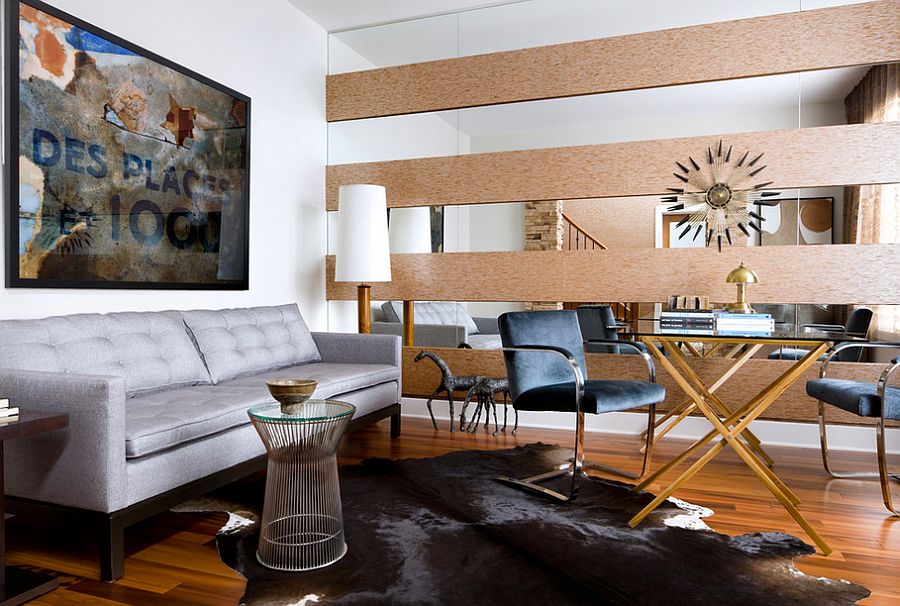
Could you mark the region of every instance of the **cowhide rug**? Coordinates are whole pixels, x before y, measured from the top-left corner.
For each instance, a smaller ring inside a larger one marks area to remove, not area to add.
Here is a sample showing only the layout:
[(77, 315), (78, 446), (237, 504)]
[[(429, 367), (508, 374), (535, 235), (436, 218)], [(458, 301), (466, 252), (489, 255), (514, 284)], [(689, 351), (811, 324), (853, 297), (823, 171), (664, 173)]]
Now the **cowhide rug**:
[(634, 494), (626, 484), (592, 478), (584, 481), (577, 501), (564, 504), (493, 481), (499, 475), (525, 476), (564, 462), (568, 452), (553, 446), (534, 444), (509, 450), (458, 452), (434, 458), (393, 461), (375, 458), (340, 470), (348, 554), (329, 568), (303, 573), (281, 573), (264, 568), (254, 559), (258, 538), (257, 513), (261, 510), (263, 490), (260, 483), (239, 483), (178, 508), (185, 511), (224, 510), (231, 514), (229, 522), (216, 537), (222, 561), (247, 577), (246, 605), (298, 606), (316, 604), (367, 605), (541, 605), (660, 604), (836, 606), (855, 603), (870, 594), (866, 588), (849, 582), (808, 576), (795, 569), (792, 559), (815, 551), (797, 537), (779, 533), (760, 533), (731, 537), (711, 531), (700, 518), (712, 512), (677, 501), (667, 503), (636, 528), (628, 528), (626, 521), (653, 497), (647, 493)]

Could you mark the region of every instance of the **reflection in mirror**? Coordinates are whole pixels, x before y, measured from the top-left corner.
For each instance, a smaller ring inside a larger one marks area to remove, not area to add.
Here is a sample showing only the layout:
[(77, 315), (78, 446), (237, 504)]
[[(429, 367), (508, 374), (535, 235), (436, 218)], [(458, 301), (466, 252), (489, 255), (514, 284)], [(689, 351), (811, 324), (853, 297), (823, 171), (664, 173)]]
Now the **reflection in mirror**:
[(331, 74), (443, 59), (639, 33), (847, 4), (861, 0), (759, 0), (753, 2), (735, 2), (731, 0), (683, 0), (677, 3), (661, 2), (657, 0), (634, 0), (619, 3), (590, 0), (528, 0), (503, 3), (499, 5), (333, 33), (329, 37), (329, 70)]
[[(496, 349), (500, 347), (499, 331), (497, 319), (500, 314), (509, 311), (519, 311), (527, 308), (525, 303), (493, 302), (421, 301), (416, 301), (414, 307), (414, 343), (417, 348), (447, 348)], [(379, 301), (372, 304), (372, 333), (403, 336), (403, 301)]]
[[(669, 211), (672, 203), (661, 202), (660, 197), (630, 197), (563, 201), (562, 213), (564, 221), (563, 249), (590, 248), (596, 241), (597, 247), (613, 249), (705, 247), (706, 226), (680, 222), (691, 215), (690, 209)], [(762, 220), (754, 220), (749, 238), (735, 229), (732, 246), (812, 245), (842, 243), (844, 226), (848, 218), (845, 211), (843, 187), (784, 189), (775, 196), (765, 199), (770, 202), (777, 201), (778, 205), (770, 206), (749, 205), (748, 209), (760, 215)]]
[(459, 128), (468, 140), (470, 153), (493, 152), (649, 140), (837, 125), (848, 123), (843, 101), (869, 68), (856, 67), (732, 80), (508, 104), (459, 110)]
[(425, 157), (448, 156), (468, 153), (468, 137), (458, 129), (458, 114), (455, 110), (428, 113), (329, 123), (327, 128), (328, 140), (328, 164), (337, 164), (373, 162)]
[(447, 14), (333, 33), (328, 36), (328, 70), (330, 74), (358, 71), (455, 57), (457, 53), (457, 15)]
[(623, 142), (847, 124), (845, 100), (870, 67), (857, 67), (770, 76), (507, 104), (467, 109), (329, 123), (329, 164), (366, 162)]

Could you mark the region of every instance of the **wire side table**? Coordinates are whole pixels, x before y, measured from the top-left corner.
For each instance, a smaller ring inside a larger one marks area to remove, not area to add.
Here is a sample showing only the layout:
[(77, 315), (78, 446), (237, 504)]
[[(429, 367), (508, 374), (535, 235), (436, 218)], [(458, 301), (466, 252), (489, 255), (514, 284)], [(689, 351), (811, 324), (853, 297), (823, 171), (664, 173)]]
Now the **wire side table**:
[(259, 404), (250, 408), (248, 414), (268, 453), (268, 469), (257, 559), (263, 566), (282, 571), (303, 571), (326, 567), (346, 555), (347, 547), (345, 542), (336, 457), (337, 447), (356, 409), (354, 405), (334, 400), (308, 400), (297, 414), (283, 414), (278, 403)]

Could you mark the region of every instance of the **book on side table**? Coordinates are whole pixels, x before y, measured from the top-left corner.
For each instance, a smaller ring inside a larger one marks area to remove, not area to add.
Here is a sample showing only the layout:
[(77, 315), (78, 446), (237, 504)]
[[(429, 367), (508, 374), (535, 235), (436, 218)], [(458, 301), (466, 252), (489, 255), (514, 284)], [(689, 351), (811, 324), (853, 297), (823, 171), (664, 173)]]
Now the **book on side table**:
[(8, 398), (0, 398), (0, 424), (12, 422), (19, 420), (19, 407), (10, 407), (10, 403)]

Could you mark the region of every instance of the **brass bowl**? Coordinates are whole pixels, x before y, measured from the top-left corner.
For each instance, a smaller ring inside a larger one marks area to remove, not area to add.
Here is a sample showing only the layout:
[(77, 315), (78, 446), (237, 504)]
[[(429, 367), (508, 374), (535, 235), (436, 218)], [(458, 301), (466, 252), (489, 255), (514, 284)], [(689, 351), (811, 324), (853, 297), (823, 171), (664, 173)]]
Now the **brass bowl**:
[(273, 380), (265, 381), (271, 395), (279, 402), (282, 413), (287, 414), (295, 414), (301, 411), (303, 403), (311, 397), (317, 386), (317, 380), (311, 379), (291, 379), (287, 380)]

